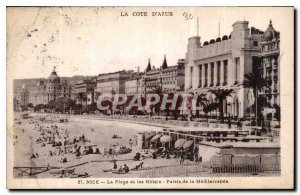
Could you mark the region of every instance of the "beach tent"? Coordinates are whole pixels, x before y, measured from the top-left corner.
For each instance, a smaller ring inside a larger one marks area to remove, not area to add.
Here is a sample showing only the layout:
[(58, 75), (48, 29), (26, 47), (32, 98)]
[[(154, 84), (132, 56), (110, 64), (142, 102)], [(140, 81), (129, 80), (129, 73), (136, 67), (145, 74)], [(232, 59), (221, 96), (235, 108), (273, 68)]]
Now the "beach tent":
[(179, 148), (183, 147), (183, 146), (186, 142), (186, 140), (184, 139), (178, 139), (175, 143), (175, 148)]
[(151, 140), (151, 142), (153, 142), (160, 138), (162, 135), (160, 134), (158, 134), (154, 136)]
[(164, 143), (169, 142), (171, 139), (172, 138), (168, 135), (163, 135), (160, 139), (161, 142)]
[(193, 146), (191, 145), (195, 142), (192, 140), (190, 140), (186, 142), (183, 146), (184, 149), (189, 148), (191, 146)]

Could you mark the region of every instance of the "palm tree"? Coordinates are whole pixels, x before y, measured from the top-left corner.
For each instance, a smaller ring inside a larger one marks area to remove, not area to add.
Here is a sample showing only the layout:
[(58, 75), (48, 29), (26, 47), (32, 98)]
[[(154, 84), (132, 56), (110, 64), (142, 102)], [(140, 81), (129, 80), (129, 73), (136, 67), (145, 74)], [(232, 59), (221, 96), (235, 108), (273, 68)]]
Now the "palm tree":
[[(202, 93), (200, 94), (195, 94), (197, 95), (196, 104), (197, 107), (200, 106), (204, 107), (205, 102), (207, 102), (206, 94)], [(196, 112), (196, 116), (198, 119), (199, 115), (199, 111), (197, 108)]]
[(225, 122), (224, 121), (224, 118), (223, 103), (226, 98), (226, 97), (231, 96), (231, 93), (235, 90), (231, 89), (211, 89), (208, 91), (215, 95), (218, 101), (217, 103), (219, 108), (220, 116), (221, 123)]
[(257, 113), (258, 109), (259, 99), (257, 96), (258, 91), (259, 92), (263, 92), (266, 89), (271, 90), (270, 86), (267, 80), (262, 77), (260, 73), (256, 72), (258, 73), (249, 73), (244, 75), (245, 79), (242, 84), (245, 88), (248, 88), (253, 90), (254, 97), (255, 99), (254, 110), (256, 122), (257, 124), (257, 118), (259, 114)]
[(267, 80), (262, 77), (261, 74), (257, 73), (256, 74), (252, 73), (249, 73), (244, 75), (245, 79), (242, 84), (245, 88), (252, 88), (254, 92), (255, 95), (257, 91), (261, 92), (266, 88), (270, 89), (270, 87)]
[(203, 104), (203, 112), (204, 112), (207, 119), (208, 119), (208, 113), (212, 111), (217, 109), (219, 105), (216, 103), (211, 103), (207, 102)]
[(154, 107), (156, 113), (157, 111), (158, 115), (159, 116), (160, 109), (163, 95), (165, 91), (163, 90), (162, 86), (157, 86), (151, 91), (150, 92), (150, 93), (159, 95), (160, 99), (160, 100)]

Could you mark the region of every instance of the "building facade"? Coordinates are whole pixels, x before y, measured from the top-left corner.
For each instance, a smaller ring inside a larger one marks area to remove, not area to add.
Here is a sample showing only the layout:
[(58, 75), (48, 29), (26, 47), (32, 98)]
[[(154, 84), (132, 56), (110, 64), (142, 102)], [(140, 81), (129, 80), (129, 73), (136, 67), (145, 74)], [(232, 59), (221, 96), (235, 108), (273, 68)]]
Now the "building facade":
[(143, 74), (138, 72), (139, 73), (133, 74), (135, 75), (131, 78), (130, 78), (125, 81), (125, 94), (128, 95), (140, 95), (144, 94), (144, 87), (143, 82), (144, 82), (143, 78)]
[(96, 86), (96, 78), (91, 78), (93, 79), (87, 79), (79, 81), (75, 84), (74, 88), (75, 94), (76, 92), (76, 97), (77, 101), (76, 102), (77, 104), (81, 104), (84, 106), (90, 105), (95, 102), (94, 94), (94, 90)]
[(211, 103), (216, 101), (214, 95), (207, 92), (211, 89), (233, 89), (233, 94), (224, 101), (224, 116), (228, 116), (241, 118), (247, 116), (247, 109), (250, 105), (247, 99), (247, 94), (248, 90), (242, 86), (244, 75), (253, 72), (253, 66), (254, 60), (261, 52), (261, 48), (263, 32), (257, 29), (252, 27), (251, 30), (248, 26), (248, 21), (238, 21), (233, 24), (233, 30), (229, 36), (224, 35), (222, 38), (219, 37), (214, 40), (206, 41), (202, 44), (201, 39), (199, 36), (189, 38), (187, 47), (185, 71), (185, 91), (199, 94), (203, 93), (207, 95), (207, 98)]
[(128, 71), (122, 70), (124, 71), (112, 72), (114, 73), (99, 74), (97, 77), (95, 92), (95, 98), (96, 98), (101, 94), (125, 94), (125, 81), (133, 77), (133, 71)]
[(54, 69), (48, 79), (42, 79), (38, 80), (36, 84), (32, 85), (27, 85), (23, 84), (22, 87), (16, 89), (16, 97), (18, 104), (22, 106), (27, 106), (30, 102), (34, 106), (40, 104), (47, 104), (51, 101), (55, 101), (59, 98), (64, 97), (74, 100), (76, 99), (76, 96), (73, 90), (73, 87), (70, 85), (65, 81), (61, 81), (59, 76), (57, 74), (55, 69)]
[(169, 66), (167, 64), (166, 58), (165, 56), (163, 63), (163, 65), (159, 68), (155, 68), (153, 65), (152, 69), (150, 64), (149, 63), (143, 78), (144, 80), (144, 84), (145, 92), (148, 93), (152, 93), (155, 89), (158, 86), (162, 87), (163, 92), (166, 93), (171, 93), (182, 92), (184, 91), (185, 79), (185, 70), (184, 68), (185, 64), (185, 60), (183, 59), (179, 59), (177, 63), (177, 65)]
[(261, 50), (261, 55), (259, 55), (259, 61), (260, 61), (259, 65), (258, 70), (262, 77), (262, 78), (266, 79), (270, 89), (266, 88), (263, 93), (269, 97), (269, 102), (272, 107), (275, 105), (280, 105), (280, 86), (279, 71), (280, 43), (280, 33), (278, 32), (273, 28), (272, 21), (270, 21), (269, 25), (266, 31), (264, 32), (263, 37), (261, 44), (262, 45)]

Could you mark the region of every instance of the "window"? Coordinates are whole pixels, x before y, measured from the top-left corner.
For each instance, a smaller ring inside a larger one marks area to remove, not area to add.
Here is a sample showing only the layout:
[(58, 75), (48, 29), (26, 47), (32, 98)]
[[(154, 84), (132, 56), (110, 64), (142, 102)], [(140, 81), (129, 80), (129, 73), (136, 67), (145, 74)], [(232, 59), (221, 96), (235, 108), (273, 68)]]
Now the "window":
[(253, 46), (256, 47), (258, 46), (258, 41), (253, 41)]
[(238, 57), (236, 58), (235, 59), (235, 83), (236, 85), (238, 80), (239, 81), (240, 67), (240, 58)]
[(202, 65), (200, 65), (199, 70), (199, 87), (202, 87)]
[(228, 60), (224, 60), (224, 81), (223, 85), (227, 85), (228, 75)]
[(211, 78), (211, 83), (210, 81), (212, 87), (214, 84), (214, 63), (211, 63), (211, 74), (210, 72)]
[(190, 89), (192, 86), (193, 72), (193, 67), (190, 67)]
[(221, 70), (220, 72), (221, 68), (221, 63), (219, 60), (217, 63), (217, 85), (221, 84), (220, 83), (220, 74)]
[(204, 86), (206, 87), (208, 83), (208, 78), (207, 80), (208, 72), (208, 64), (203, 65), (205, 66), (205, 81)]

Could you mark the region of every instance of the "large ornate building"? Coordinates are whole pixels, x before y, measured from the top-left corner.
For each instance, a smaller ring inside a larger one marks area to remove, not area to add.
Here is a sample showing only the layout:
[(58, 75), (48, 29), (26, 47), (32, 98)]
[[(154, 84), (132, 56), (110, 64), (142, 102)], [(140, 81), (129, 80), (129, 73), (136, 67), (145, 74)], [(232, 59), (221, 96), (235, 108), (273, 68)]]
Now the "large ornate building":
[[(211, 89), (225, 88), (234, 90), (233, 94), (224, 101), (224, 110), (225, 116), (230, 116), (242, 118), (249, 114), (248, 109), (250, 106), (247, 96), (248, 89), (244, 88), (242, 84), (244, 79), (244, 75), (253, 72), (253, 65), (258, 62), (255, 60), (261, 56), (266, 60), (268, 57), (270, 52), (268, 48), (270, 44), (278, 46), (278, 43), (273, 43), (273, 37), (276, 37), (275, 32), (270, 33), (270, 26), (265, 33), (262, 31), (253, 27), (249, 28), (249, 21), (238, 21), (233, 24), (233, 30), (229, 36), (224, 35), (222, 38), (220, 37), (202, 43), (199, 36), (189, 38), (187, 47), (185, 71), (185, 88), (187, 92), (200, 93), (207, 94), (207, 98), (211, 102), (217, 101), (213, 94), (207, 92)], [(268, 34), (272, 34), (272, 44), (269, 40), (267, 43), (265, 38), (271, 36)], [(273, 59), (272, 63), (277, 64)]]
[(258, 69), (262, 77), (266, 79), (269, 85), (270, 89), (266, 88), (264, 92), (264, 94), (268, 95), (269, 97), (269, 102), (271, 106), (278, 105), (280, 105), (280, 95), (279, 97), (280, 89), (279, 76), (279, 72), (280, 42), (280, 33), (278, 32), (273, 28), (272, 21), (270, 21), (269, 25), (266, 31), (264, 32), (263, 37), (261, 44), (262, 45), (261, 49), (261, 53), (259, 56), (260, 61)]
[(61, 81), (59, 76), (57, 74), (55, 68), (54, 68), (51, 74), (48, 78), (49, 79), (39, 79), (37, 83), (30, 85), (22, 84), (22, 86), (17, 88), (16, 91), (16, 99), (18, 104), (22, 106), (27, 106), (30, 102), (34, 106), (40, 104), (48, 104), (51, 100), (54, 101), (61, 97), (67, 97), (67, 98), (75, 100), (76, 99), (76, 95), (73, 89), (73, 86), (69, 85), (66, 81)]

